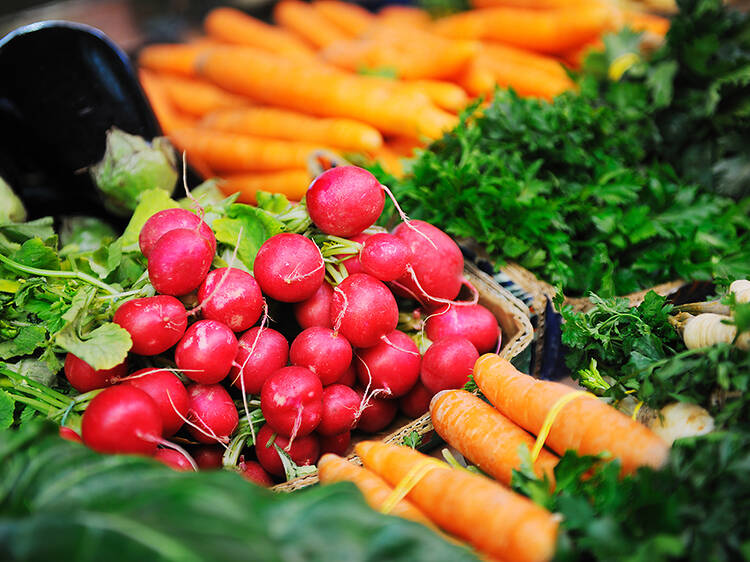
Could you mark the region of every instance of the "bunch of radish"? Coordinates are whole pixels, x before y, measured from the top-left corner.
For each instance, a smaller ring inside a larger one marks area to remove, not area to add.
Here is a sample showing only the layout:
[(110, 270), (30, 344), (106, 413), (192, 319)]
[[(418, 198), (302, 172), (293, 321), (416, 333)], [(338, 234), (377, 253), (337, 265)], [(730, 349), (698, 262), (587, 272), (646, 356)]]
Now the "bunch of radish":
[[(297, 465), (313, 465), (323, 452), (346, 453), (350, 447), (351, 431), (380, 432), (392, 423), (399, 411), (412, 419), (425, 413), (436, 391), (464, 386), (478, 356), (499, 346), (500, 331), (495, 317), (473, 298), (457, 301), (463, 285), (463, 257), (457, 245), (444, 233), (430, 224), (405, 218), (390, 234), (373, 227), (383, 210), (387, 190), (367, 171), (351, 165), (326, 170), (310, 186), (305, 201), (314, 227), (303, 234), (281, 233), (266, 240), (256, 254), (252, 274), (234, 266), (211, 269), (216, 253), (216, 238), (202, 216), (180, 208), (155, 213), (141, 230), (139, 242), (156, 296), (127, 301), (118, 308), (113, 320), (129, 332), (133, 343), (130, 355), (151, 357), (158, 366), (130, 372), (126, 363), (108, 371), (96, 371), (72, 354), (66, 359), (65, 372), (70, 384), (82, 392), (103, 387), (83, 414), (81, 438), (86, 445), (100, 452), (151, 455), (178, 469), (219, 468), (230, 457), (223, 452), (238, 430), (253, 434), (234, 467), (250, 479), (267, 486), (284, 475), (283, 454)], [(419, 338), (399, 330), (399, 306), (421, 320)], [(258, 404), (265, 423), (255, 431), (247, 404)], [(432, 342), (422, 355), (415, 340)]]

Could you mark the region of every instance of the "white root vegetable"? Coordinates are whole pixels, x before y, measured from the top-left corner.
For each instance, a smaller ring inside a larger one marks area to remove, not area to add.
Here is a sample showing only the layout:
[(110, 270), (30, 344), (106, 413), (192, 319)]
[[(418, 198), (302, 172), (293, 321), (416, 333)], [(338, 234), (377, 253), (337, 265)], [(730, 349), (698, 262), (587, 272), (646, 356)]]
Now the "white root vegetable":
[[(724, 321), (731, 321), (731, 317), (713, 313), (704, 313), (691, 318), (686, 323), (684, 327), (683, 337), (685, 344), (688, 349), (694, 349), (711, 346), (720, 343), (732, 343), (736, 335), (736, 326), (724, 323)], [(746, 333), (741, 335), (736, 344), (737, 347), (744, 350), (750, 349), (750, 334)]]
[(676, 440), (682, 438), (707, 434), (713, 430), (715, 426), (714, 420), (707, 410), (697, 405), (683, 402), (673, 402), (662, 408), (657, 415), (650, 419), (647, 426), (655, 433), (670, 445)]
[(736, 280), (730, 285), (729, 290), (732, 293), (734, 293), (737, 303), (746, 303), (750, 302), (750, 280)]

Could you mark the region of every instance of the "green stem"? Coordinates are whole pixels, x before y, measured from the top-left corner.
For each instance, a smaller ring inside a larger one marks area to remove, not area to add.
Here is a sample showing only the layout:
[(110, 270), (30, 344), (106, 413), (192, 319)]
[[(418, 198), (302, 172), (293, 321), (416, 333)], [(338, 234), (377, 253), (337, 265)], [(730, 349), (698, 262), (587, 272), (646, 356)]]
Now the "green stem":
[(1, 254), (0, 255), (0, 261), (9, 267), (23, 273), (45, 277), (70, 278), (74, 278), (100, 288), (110, 294), (116, 294), (119, 292), (107, 284), (85, 273), (78, 271), (59, 271), (42, 269), (23, 265)]
[(20, 383), (19, 387), (31, 387), (43, 393), (43, 394), (51, 399), (59, 401), (66, 405), (71, 398), (54, 390), (47, 386), (32, 380), (9, 369), (5, 368), (0, 368), (0, 374), (7, 377), (16, 383)]
[(54, 410), (49, 405), (34, 399), (30, 398), (26, 396), (13, 393), (10, 393), (14, 400), (21, 403), (28, 405), (49, 417)]

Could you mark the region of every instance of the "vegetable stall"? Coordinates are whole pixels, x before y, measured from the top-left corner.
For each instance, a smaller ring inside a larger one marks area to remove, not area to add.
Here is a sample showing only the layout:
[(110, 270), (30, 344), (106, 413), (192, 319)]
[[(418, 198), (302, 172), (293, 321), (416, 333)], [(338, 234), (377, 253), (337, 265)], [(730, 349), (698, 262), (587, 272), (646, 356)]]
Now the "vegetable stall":
[[(3, 559), (232, 560), (738, 560), (750, 558), (750, 478), (750, 175), (745, 141), (749, 141), (750, 14), (717, 1), (679, 0), (676, 6), (585, 0), (474, 0), (374, 7), (334, 0), (282, 0), (260, 17), (226, 5), (205, 9), (198, 28), (179, 42), (143, 44), (130, 63), (111, 41), (117, 72), (101, 73), (91, 92), (125, 78), (134, 99), (122, 103), (149, 108), (142, 130), (123, 130), (116, 118), (99, 120), (90, 135), (99, 156), (68, 176), (58, 164), (52, 187), (82, 201), (80, 214), (40, 205), (39, 174), (23, 175), (0, 161), (0, 285), (0, 555)], [(31, 122), (11, 87), (0, 84), (0, 109), (15, 123)], [(0, 40), (0, 68), (9, 69), (10, 46), (34, 26)]]

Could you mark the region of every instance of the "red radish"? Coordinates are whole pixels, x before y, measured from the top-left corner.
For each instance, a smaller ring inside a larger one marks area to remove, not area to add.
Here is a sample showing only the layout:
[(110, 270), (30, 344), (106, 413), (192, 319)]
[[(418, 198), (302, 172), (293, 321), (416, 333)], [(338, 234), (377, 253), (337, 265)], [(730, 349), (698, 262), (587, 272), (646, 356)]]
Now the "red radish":
[(347, 368), (338, 380), (333, 384), (341, 384), (353, 388), (357, 381), (357, 373), (356, 368), (353, 361)]
[(305, 367), (318, 376), (324, 386), (334, 383), (346, 370), (352, 361), (352, 349), (348, 341), (341, 335), (328, 328), (318, 327), (311, 327), (301, 332), (292, 343), (290, 349), (290, 360), (293, 365)]
[(360, 233), (373, 224), (384, 210), (385, 194), (380, 182), (369, 172), (356, 166), (340, 166), (328, 170), (319, 175), (310, 186), (306, 194), (307, 209), (314, 224), (324, 233), (344, 237), (350, 237)]
[(73, 442), (83, 443), (82, 438), (72, 429), (68, 427), (62, 426), (59, 429), (59, 433), (60, 437), (66, 440)]
[(118, 385), (105, 389), (93, 398), (84, 412), (82, 419), (82, 439), (86, 445), (97, 452), (115, 454), (115, 453), (153, 455), (162, 436), (162, 422), (157, 405), (148, 394), (134, 387), (125, 385)]
[(380, 341), (377, 345), (364, 349), (358, 350), (358, 357), (355, 362), (360, 383), (372, 391), (383, 391), (378, 395), (393, 398), (403, 396), (412, 388), (419, 377), (421, 356), (416, 345), (411, 338), (401, 331), (395, 330), (386, 335), (386, 341)]
[(179, 471), (190, 471), (194, 469), (184, 454), (176, 450), (165, 448), (159, 448), (154, 455), (154, 458), (173, 469)]
[(393, 234), (405, 242), (411, 251), (411, 258), (407, 273), (396, 280), (397, 293), (403, 296), (411, 296), (424, 303), (438, 302), (431, 297), (449, 300), (455, 299), (459, 294), (463, 281), (463, 256), (459, 248), (453, 240), (441, 230), (424, 221), (412, 220), (409, 224), (401, 223), (393, 230)]
[(394, 296), (384, 284), (368, 274), (354, 274), (343, 280), (335, 289), (331, 307), (331, 318), (334, 330), (338, 331), (355, 347), (369, 347), (378, 343), (384, 335), (389, 333), (395, 329), (398, 323), (398, 309)]
[(187, 327), (187, 313), (182, 303), (173, 296), (163, 295), (134, 299), (123, 303), (115, 312), (113, 321), (121, 326), (130, 334), (133, 344), (130, 351), (139, 355), (147, 356), (161, 354), (176, 344), (184, 334)]
[(123, 383), (139, 389), (146, 393), (153, 399), (157, 406), (162, 420), (163, 430), (163, 436), (167, 437), (173, 435), (182, 427), (184, 418), (188, 415), (189, 399), (186, 389), (178, 377), (170, 371), (163, 369), (144, 368), (137, 371), (128, 377)]
[(294, 305), (294, 312), (297, 322), (303, 330), (315, 326), (319, 326), (329, 328), (332, 326), (330, 318), (330, 307), (333, 295), (333, 289), (330, 284), (324, 282), (311, 297)]
[(148, 219), (142, 228), (139, 237), (139, 246), (144, 256), (148, 258), (151, 251), (158, 240), (167, 232), (178, 228), (198, 231), (211, 245), (213, 254), (216, 250), (216, 240), (214, 234), (207, 223), (194, 213), (180, 208), (174, 208), (157, 212)]
[(429, 406), (431, 399), (434, 394), (430, 391), (418, 380), (413, 388), (406, 394), (399, 399), (399, 408), (405, 415), (411, 418), (417, 418), (423, 415), (429, 410)]
[(275, 448), (274, 444), (286, 452), (295, 463), (300, 466), (314, 464), (319, 458), (320, 447), (318, 436), (314, 434), (296, 438), (292, 444), (286, 437), (274, 433), (270, 426), (266, 424), (257, 432), (255, 450), (259, 462), (266, 471), (275, 476), (284, 476), (283, 464), (278, 452)]
[(479, 354), (473, 344), (467, 338), (453, 337), (448, 337), (432, 344), (427, 350), (423, 356), (420, 379), (426, 388), (434, 394), (442, 390), (461, 388), (469, 380), (468, 376), (472, 373), (475, 362), (479, 358)]
[(202, 443), (226, 442), (237, 426), (239, 421), (238, 412), (229, 394), (220, 384), (194, 384), (187, 387), (190, 401), (188, 419), (195, 427), (189, 426), (188, 430), (195, 439)]
[(148, 273), (151, 283), (158, 293), (176, 296), (183, 296), (193, 291), (199, 287), (205, 278), (210, 268), (214, 255), (214, 251), (209, 242), (195, 230), (181, 229), (176, 229), (168, 232), (161, 237), (152, 248), (148, 260)]
[(255, 461), (244, 461), (244, 460), (239, 463), (240, 474), (249, 481), (264, 487), (270, 487), (274, 484), (272, 478), (259, 463)]
[(230, 380), (232, 384), (247, 394), (258, 394), (267, 378), (276, 371), (286, 366), (289, 352), (289, 344), (282, 334), (270, 328), (255, 327), (247, 331), (240, 337), (238, 351), (230, 372)]
[(359, 256), (359, 260), (363, 271), (382, 281), (393, 281), (405, 275), (409, 264), (412, 258), (410, 247), (399, 237), (386, 233), (378, 233), (369, 237), (365, 242)]
[(481, 305), (477, 304), (467, 306), (463, 305), (445, 305), (430, 316), (426, 322), (426, 333), (428, 338), (433, 341), (438, 341), (451, 336), (463, 337), (470, 340), (480, 354), (495, 350), (499, 339), (502, 334), (496, 318), (488, 309)]
[(322, 395), (323, 389), (319, 378), (308, 369), (296, 366), (281, 368), (267, 378), (261, 390), (261, 409), (267, 424), (276, 432), (287, 437), (292, 441), (298, 437), (310, 434), (319, 424), (322, 411)]
[(321, 420), (315, 431), (322, 436), (329, 436), (348, 431), (354, 427), (361, 400), (360, 396), (350, 387), (339, 384), (333, 384), (323, 389), (322, 400), (322, 411)]
[(225, 325), (214, 320), (201, 320), (191, 326), (177, 345), (175, 352), (175, 361), (179, 369), (183, 371), (187, 377), (196, 382), (207, 384), (217, 383), (226, 377), (238, 352), (238, 342), (233, 332)]
[(301, 302), (313, 296), (323, 282), (325, 273), (323, 258), (315, 243), (300, 234), (282, 233), (271, 237), (263, 243), (254, 259), (253, 273), (263, 292), (270, 297), (283, 302)]
[[(370, 397), (367, 405), (361, 413), (355, 428), (370, 433), (375, 433), (384, 429), (395, 419), (398, 409), (398, 402), (394, 400), (388, 400), (375, 397)], [(357, 391), (361, 398), (364, 391), (361, 389)]]
[(321, 456), (326, 453), (332, 453), (343, 457), (347, 452), (349, 448), (351, 440), (351, 435), (350, 430), (336, 435), (328, 436), (321, 436), (320, 441), (320, 454)]
[(82, 393), (96, 389), (106, 387), (116, 383), (119, 379), (127, 375), (127, 359), (121, 363), (110, 369), (95, 370), (87, 363), (71, 353), (67, 353), (64, 365), (64, 370), (66, 378), (73, 388)]
[[(349, 276), (355, 273), (364, 273), (359, 257), (359, 254), (355, 254), (343, 260), (342, 262)], [(363, 244), (372, 235), (364, 233), (361, 233), (349, 238), (351, 241)], [(344, 256), (336, 256), (340, 258)]]
[(235, 268), (219, 268), (210, 272), (198, 290), (198, 297), (203, 317), (221, 322), (228, 326), (234, 332), (244, 331), (251, 327), (260, 317), (263, 307), (263, 297), (259, 286), (253, 276), (246, 272)]
[(206, 470), (221, 469), (223, 466), (223, 450), (220, 448), (215, 446), (203, 445), (192, 450), (192, 455), (198, 467), (202, 470)]

